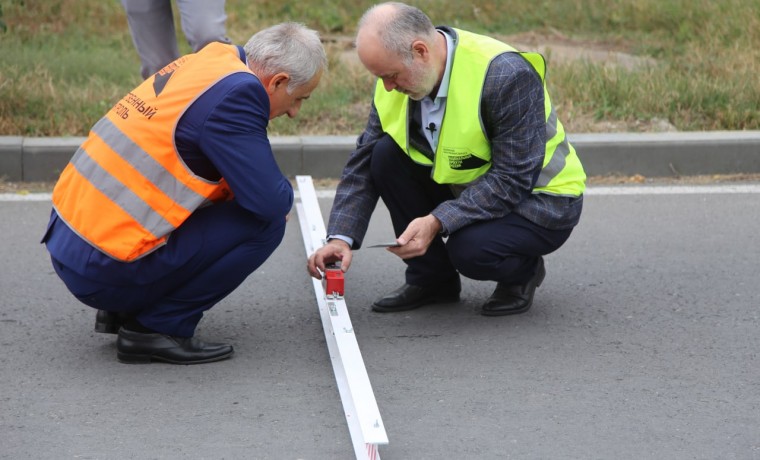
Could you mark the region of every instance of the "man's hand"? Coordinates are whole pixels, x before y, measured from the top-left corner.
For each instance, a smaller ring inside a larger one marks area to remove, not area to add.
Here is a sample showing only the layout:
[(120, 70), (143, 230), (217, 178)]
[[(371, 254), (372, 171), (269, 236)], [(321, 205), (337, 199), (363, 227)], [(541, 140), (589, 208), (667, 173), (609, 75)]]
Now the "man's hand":
[(313, 253), (309, 258), (307, 265), (307, 269), (310, 275), (318, 280), (322, 280), (322, 273), (324, 273), (326, 265), (340, 261), (342, 271), (346, 272), (350, 265), (352, 257), (352, 252), (347, 242), (339, 239), (332, 239), (324, 246)]
[(396, 240), (401, 245), (398, 247), (390, 247), (388, 250), (403, 259), (406, 259), (424, 255), (435, 237), (436, 238), (442, 228), (441, 222), (434, 215), (429, 215), (412, 220), (406, 229)]

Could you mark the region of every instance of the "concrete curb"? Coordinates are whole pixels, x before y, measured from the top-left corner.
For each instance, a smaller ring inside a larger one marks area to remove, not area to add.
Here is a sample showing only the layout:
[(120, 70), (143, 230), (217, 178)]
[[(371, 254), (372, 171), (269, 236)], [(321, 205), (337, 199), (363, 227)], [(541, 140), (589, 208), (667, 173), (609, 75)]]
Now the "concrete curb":
[[(647, 177), (658, 177), (721, 174), (760, 173), (760, 131), (718, 131), (712, 132), (577, 134), (569, 136), (590, 176), (614, 174), (627, 175), (639, 174)], [(85, 137), (26, 138), (19, 136), (0, 136), (0, 178), (12, 181), (55, 181)], [(284, 136), (271, 138), (275, 156), (283, 172), (290, 177), (303, 174), (318, 178), (338, 178), (345, 162), (355, 145), (356, 136)]]

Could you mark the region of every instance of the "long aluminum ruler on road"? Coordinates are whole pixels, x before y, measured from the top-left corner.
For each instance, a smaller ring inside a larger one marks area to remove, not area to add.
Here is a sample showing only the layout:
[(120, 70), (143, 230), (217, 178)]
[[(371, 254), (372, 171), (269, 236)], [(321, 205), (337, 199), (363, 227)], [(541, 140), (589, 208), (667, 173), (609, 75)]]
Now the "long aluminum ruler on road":
[[(354, 449), (357, 459), (365, 460), (380, 460), (378, 446), (388, 444), (388, 438), (379, 411), (371, 384), (362, 358), (344, 298), (338, 295), (326, 294), (321, 281), (312, 278), (314, 288), (328, 348)], [(323, 245), (326, 232), (316, 193), (310, 176), (295, 176), (300, 196), (300, 202), (296, 206), (307, 258)]]

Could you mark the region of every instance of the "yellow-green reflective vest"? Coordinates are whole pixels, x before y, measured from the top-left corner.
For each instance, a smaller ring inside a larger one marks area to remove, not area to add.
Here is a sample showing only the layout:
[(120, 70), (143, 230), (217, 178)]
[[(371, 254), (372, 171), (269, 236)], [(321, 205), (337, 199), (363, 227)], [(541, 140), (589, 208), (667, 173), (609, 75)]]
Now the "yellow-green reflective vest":
[(482, 91), (488, 67), (495, 57), (505, 52), (517, 52), (530, 63), (544, 82), (544, 94), (547, 138), (543, 168), (532, 192), (569, 196), (580, 196), (585, 188), (585, 173), (574, 149), (567, 139), (562, 125), (552, 107), (545, 83), (545, 62), (541, 54), (520, 52), (506, 44), (491, 38), (453, 28), (458, 37), (450, 76), (449, 91), (434, 161), (408, 144), (409, 97), (397, 91), (386, 92), (381, 79), (377, 81), (374, 97), (374, 102), (383, 128), (412, 159), (419, 164), (432, 165), (432, 179), (439, 184), (468, 184), (485, 173), (491, 168), (491, 147), (484, 130), (480, 110)]

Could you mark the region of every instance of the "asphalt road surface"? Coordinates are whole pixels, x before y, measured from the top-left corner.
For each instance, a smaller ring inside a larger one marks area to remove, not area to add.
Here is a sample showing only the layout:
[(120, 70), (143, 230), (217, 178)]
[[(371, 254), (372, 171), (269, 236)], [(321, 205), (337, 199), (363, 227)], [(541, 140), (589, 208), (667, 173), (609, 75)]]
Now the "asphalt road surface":
[[(530, 311), (517, 317), (481, 317), (477, 311), (495, 284), (464, 279), (461, 302), (396, 314), (371, 313), (371, 301), (402, 283), (403, 264), (383, 249), (358, 250), (346, 279), (346, 300), (390, 443), (380, 448), (382, 459), (760, 459), (760, 261), (760, 185), (673, 187), (639, 186), (590, 188), (581, 223), (564, 247), (546, 258), (547, 276)], [(127, 365), (116, 362), (113, 336), (93, 333), (94, 311), (74, 300), (54, 274), (43, 246), (38, 244), (49, 214), (49, 201), (0, 201), (0, 459), (351, 459), (353, 452), (305, 262), (305, 253), (295, 212), (289, 223), (284, 241), (272, 257), (236, 291), (207, 314), (197, 332), (202, 338), (233, 342), (237, 353), (231, 360), (199, 366)], [(381, 205), (375, 215), (366, 243), (387, 241), (392, 235), (387, 213)], [(325, 215), (332, 199), (319, 199)]]

